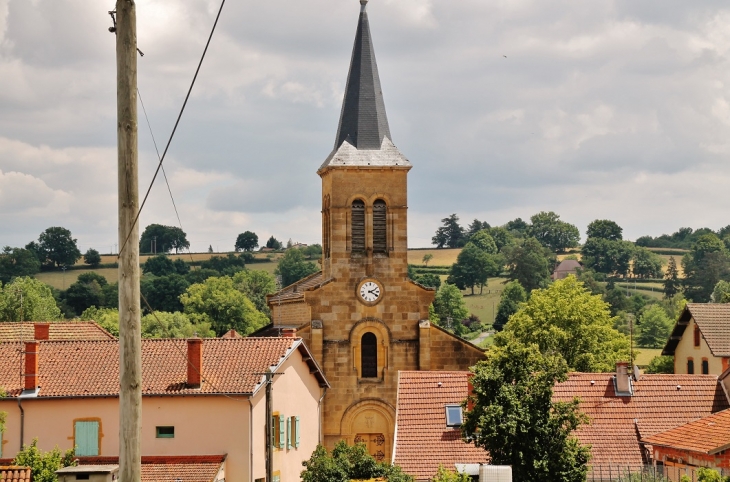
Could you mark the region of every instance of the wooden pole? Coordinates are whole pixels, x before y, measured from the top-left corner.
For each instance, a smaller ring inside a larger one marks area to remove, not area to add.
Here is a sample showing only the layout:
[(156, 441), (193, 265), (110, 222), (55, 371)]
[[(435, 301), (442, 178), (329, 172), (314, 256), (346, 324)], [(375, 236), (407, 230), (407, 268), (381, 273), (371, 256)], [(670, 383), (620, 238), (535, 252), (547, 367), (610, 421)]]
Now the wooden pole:
[(123, 248), (119, 255), (119, 347), (120, 365), (119, 482), (139, 482), (141, 478), (141, 339), (140, 314), (139, 228), (135, 221), (139, 207), (138, 176), (137, 75), (136, 9), (135, 0), (116, 0), (117, 101), (118, 135), (118, 194), (119, 224), (118, 228), (119, 242)]

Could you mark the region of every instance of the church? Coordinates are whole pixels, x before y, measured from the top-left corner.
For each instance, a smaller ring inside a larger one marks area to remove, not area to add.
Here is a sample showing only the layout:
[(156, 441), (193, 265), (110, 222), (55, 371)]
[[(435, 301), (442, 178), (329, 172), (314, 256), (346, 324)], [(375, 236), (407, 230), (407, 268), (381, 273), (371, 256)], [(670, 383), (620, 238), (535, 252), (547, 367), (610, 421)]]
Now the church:
[(361, 7), (344, 98), (334, 148), (316, 172), (322, 179), (322, 270), (268, 297), (273, 323), (255, 335), (295, 334), (304, 340), (331, 385), (322, 402), (323, 418), (321, 433), (324, 445), (331, 449), (340, 439), (352, 444), (364, 442), (374, 458), (390, 462), (394, 434), (398, 374), (400, 370), (466, 370), (484, 357), (483, 350), (429, 322), (428, 313), (436, 292), (409, 280), (407, 270), (407, 176), (413, 165), (392, 142), (366, 11), (367, 0), (360, 0)]

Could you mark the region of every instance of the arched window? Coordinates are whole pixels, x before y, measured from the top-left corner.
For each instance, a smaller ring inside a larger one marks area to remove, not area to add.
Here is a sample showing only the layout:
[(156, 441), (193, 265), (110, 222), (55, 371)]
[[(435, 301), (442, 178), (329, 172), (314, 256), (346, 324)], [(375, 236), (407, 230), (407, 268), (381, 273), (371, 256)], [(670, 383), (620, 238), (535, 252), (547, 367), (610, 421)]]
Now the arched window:
[(351, 220), (352, 224), (351, 231), (352, 242), (351, 253), (365, 254), (365, 203), (361, 200), (355, 200), (352, 204), (352, 213)]
[(378, 199), (373, 205), (373, 253), (379, 253), (383, 254), (387, 253), (387, 218), (386, 213), (387, 213), (385, 201)]
[(687, 373), (690, 374), (694, 374), (694, 363), (693, 359), (689, 358), (687, 361)]
[(709, 374), (709, 364), (708, 359), (704, 358), (702, 360), (701, 366), (702, 370), (702, 374)]
[(361, 339), (361, 373), (362, 378), (377, 378), (378, 376), (377, 336), (371, 332), (366, 332)]

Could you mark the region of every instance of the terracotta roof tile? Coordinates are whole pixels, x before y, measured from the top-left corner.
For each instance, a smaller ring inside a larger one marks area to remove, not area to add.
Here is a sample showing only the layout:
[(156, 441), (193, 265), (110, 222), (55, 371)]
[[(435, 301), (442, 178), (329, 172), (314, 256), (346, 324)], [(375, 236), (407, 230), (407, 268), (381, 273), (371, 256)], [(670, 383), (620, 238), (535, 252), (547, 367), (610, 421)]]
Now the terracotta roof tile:
[[(142, 340), (142, 395), (180, 395), (228, 393), (233, 394), (252, 394), (262, 379), (261, 373), (281, 362), (295, 346), (305, 350), (299, 338), (248, 338), (238, 339), (204, 339), (202, 373), (204, 381), (200, 389), (187, 388), (187, 341), (183, 339)], [(39, 343), (39, 397), (117, 396), (119, 387), (119, 366), (118, 341), (51, 341)], [(17, 397), (22, 391), (20, 367), (24, 344), (16, 343), (0, 343), (0, 386), (4, 387), (10, 397)], [(319, 367), (309, 367), (316, 371)]]
[[(225, 454), (216, 456), (142, 456), (142, 472), (141, 482), (155, 482), (179, 480), (181, 482), (213, 482), (220, 470), (226, 458)], [(78, 457), (79, 465), (94, 465), (118, 463), (118, 457)]]
[(725, 410), (720, 412), (642, 439), (647, 444), (664, 446), (694, 452), (712, 455), (730, 447), (730, 410)]
[(281, 302), (290, 302), (304, 299), (304, 292), (316, 288), (325, 282), (323, 273), (320, 271), (292, 284), (273, 294), (267, 297), (269, 304)]
[(634, 384), (634, 396), (620, 397), (615, 395), (612, 373), (571, 373), (567, 381), (556, 385), (553, 398), (557, 401), (567, 401), (575, 397), (581, 398), (580, 409), (591, 418), (591, 423), (578, 429), (576, 435), (582, 443), (592, 445), (592, 465), (602, 465), (614, 463), (635, 466), (644, 462), (638, 440), (728, 408), (728, 402), (716, 376), (710, 375), (642, 375)]
[(730, 356), (730, 304), (720, 303), (688, 303), (677, 321), (662, 353), (664, 355), (673, 355), (677, 345), (688, 325), (692, 317), (698, 326), (713, 355), (719, 357), (725, 357)]
[(0, 466), (0, 482), (31, 482), (31, 471), (30, 467), (9, 465), (7, 466)]
[[(91, 321), (52, 322), (43, 322), (49, 325), (49, 340), (53, 341), (68, 340), (113, 340), (117, 338), (105, 330), (95, 322)], [(34, 339), (34, 322), (2, 322), (0, 325), (0, 342), (29, 341)]]
[(468, 396), (468, 372), (428, 371), (399, 371), (398, 387), (394, 463), (401, 466), (405, 472), (414, 476), (419, 480), (430, 480), (438, 469), (439, 464), (453, 470), (455, 463), (482, 463), (487, 461), (488, 455), (484, 450), (462, 441), (459, 427), (446, 427), (445, 405), (459, 404)]

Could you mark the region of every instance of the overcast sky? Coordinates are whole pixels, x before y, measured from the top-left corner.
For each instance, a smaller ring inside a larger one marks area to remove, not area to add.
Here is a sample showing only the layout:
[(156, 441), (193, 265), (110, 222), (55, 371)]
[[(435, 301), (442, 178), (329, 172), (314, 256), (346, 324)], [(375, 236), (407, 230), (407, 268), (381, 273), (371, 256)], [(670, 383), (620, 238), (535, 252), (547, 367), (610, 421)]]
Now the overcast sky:
[[(730, 5), (727, 1), (677, 0), (370, 0), (368, 11), (393, 141), (414, 165), (409, 175), (409, 246), (426, 247), (443, 217), (457, 212), (466, 226), (475, 217), (495, 225), (551, 209), (582, 231), (595, 218), (615, 219), (628, 239), (671, 232), (682, 226), (719, 228), (730, 223), (730, 62)], [(357, 0), (229, 0), (165, 164), (185, 231), (195, 251), (232, 249), (237, 233), (252, 229), (262, 242), (269, 236), (308, 243), (320, 242), (320, 179), (315, 172), (333, 147), (359, 9)], [(117, 241), (115, 36), (107, 31), (114, 0), (0, 0), (0, 245), (23, 246), (50, 226), (70, 228), (82, 251), (92, 247), (107, 253)], [(137, 0), (140, 91), (160, 150), (167, 140), (217, 11), (219, 0)], [(141, 218), (141, 228), (151, 223), (178, 225), (166, 187), (159, 179)], [(148, 184), (157, 161), (150, 133), (139, 109), (141, 188)]]

